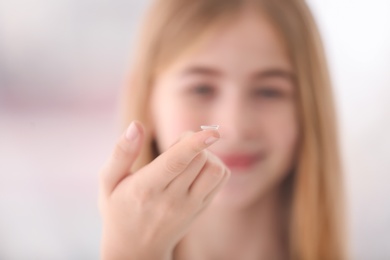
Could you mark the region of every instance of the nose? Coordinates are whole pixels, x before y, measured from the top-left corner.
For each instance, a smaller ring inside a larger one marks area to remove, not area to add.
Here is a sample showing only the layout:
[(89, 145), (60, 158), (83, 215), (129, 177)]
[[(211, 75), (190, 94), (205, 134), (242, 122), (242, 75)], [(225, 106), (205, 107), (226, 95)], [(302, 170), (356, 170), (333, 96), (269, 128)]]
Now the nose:
[(256, 127), (256, 122), (253, 116), (255, 112), (250, 110), (248, 103), (249, 102), (245, 102), (245, 99), (235, 92), (230, 95), (223, 98), (215, 108), (213, 115), (213, 123), (220, 125), (219, 131), (221, 135), (221, 138), (230, 140), (231, 141), (238, 142), (251, 139), (255, 135)]

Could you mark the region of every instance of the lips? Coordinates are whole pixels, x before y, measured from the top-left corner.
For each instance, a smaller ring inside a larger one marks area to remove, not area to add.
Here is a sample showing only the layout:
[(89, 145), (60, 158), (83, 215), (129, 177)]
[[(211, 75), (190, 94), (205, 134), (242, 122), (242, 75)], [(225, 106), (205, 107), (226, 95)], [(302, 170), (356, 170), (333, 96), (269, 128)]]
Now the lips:
[(251, 168), (260, 160), (261, 160), (261, 156), (258, 154), (225, 154), (223, 155), (217, 155), (225, 164), (229, 169), (234, 170), (247, 170)]

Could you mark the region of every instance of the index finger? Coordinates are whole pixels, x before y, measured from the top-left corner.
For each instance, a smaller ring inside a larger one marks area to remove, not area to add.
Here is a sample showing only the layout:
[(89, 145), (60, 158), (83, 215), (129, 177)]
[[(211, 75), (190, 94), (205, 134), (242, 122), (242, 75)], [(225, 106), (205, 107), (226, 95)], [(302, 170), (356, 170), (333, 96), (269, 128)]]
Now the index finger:
[(183, 172), (198, 154), (208, 147), (214, 143), (220, 138), (220, 133), (216, 130), (204, 130), (187, 136), (182, 140), (175, 144), (165, 152), (155, 159), (152, 164), (154, 168), (159, 169), (158, 173), (154, 172), (150, 174), (154, 175), (149, 177), (150, 182), (158, 182), (151, 185), (157, 185), (164, 188), (174, 179)]

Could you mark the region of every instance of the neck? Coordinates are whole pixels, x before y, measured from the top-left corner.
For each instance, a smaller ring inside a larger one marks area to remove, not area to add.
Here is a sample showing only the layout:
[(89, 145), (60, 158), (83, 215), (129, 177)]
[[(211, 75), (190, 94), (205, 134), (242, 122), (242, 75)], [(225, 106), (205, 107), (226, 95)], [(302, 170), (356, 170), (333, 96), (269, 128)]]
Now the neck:
[(175, 254), (180, 255), (179, 259), (282, 259), (286, 259), (287, 251), (286, 241), (285, 216), (286, 212), (283, 208), (282, 197), (278, 189), (264, 196), (258, 203), (248, 208), (236, 210), (231, 209), (227, 210), (216, 209), (211, 205), (202, 213), (193, 225), (189, 232), (179, 245)]

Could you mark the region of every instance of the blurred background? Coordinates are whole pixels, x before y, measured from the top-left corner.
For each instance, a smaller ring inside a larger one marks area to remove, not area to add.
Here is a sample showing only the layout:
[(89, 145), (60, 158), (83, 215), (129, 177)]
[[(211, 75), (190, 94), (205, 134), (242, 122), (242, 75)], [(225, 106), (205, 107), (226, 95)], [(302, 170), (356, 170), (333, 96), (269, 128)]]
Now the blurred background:
[[(0, 0), (0, 259), (98, 259), (101, 222), (97, 208), (97, 175), (100, 167), (109, 154), (118, 135), (118, 100), (120, 88), (126, 83), (131, 57), (131, 51), (140, 19), (149, 1), (121, 0)], [(390, 0), (326, 0), (308, 0), (322, 32), (333, 78), (340, 124), (343, 160), (345, 165), (348, 205), (348, 225), (353, 259), (381, 260), (390, 259), (390, 17)]]

